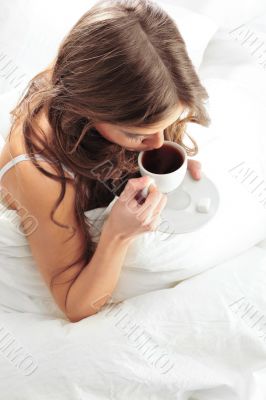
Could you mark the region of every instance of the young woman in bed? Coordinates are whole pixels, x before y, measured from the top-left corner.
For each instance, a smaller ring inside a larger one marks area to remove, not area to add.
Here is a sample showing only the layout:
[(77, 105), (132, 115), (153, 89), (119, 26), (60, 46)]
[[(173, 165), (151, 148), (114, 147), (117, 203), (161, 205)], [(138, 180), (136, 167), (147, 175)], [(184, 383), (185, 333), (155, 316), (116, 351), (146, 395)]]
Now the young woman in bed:
[[(188, 56), (184, 42), (175, 24), (163, 10), (145, 0), (111, 2), (100, 2), (83, 15), (64, 39), (53, 63), (31, 80), (27, 92), (12, 113), (13, 118), (11, 131), (1, 154), (0, 163), (1, 168), (17, 156), (15, 169), (8, 166), (1, 182), (2, 186), (9, 195), (8, 207), (15, 209), (20, 217), (23, 229), (23, 217), (25, 210), (38, 221), (37, 227), (27, 238), (34, 259), (57, 304), (71, 322), (94, 314), (106, 303), (117, 283), (129, 244), (139, 234), (155, 230), (158, 224), (158, 218), (166, 203), (166, 197), (153, 186), (144, 204), (138, 206), (134, 198), (136, 193), (147, 185), (149, 178), (139, 176), (137, 164), (138, 152), (161, 147), (165, 139), (177, 142), (184, 146), (189, 156), (197, 155), (197, 146), (192, 137), (193, 149), (187, 147), (183, 142), (187, 121), (209, 126), (209, 119), (203, 103), (208, 96), (198, 77)], [(106, 206), (114, 199), (115, 195), (119, 196), (103, 226), (98, 243), (93, 242), (90, 230), (91, 225), (84, 215), (84, 211)], [(194, 179), (200, 179), (200, 162), (189, 160), (189, 169)], [(40, 158), (32, 160), (26, 155), (41, 153)], [(149, 223), (146, 218), (150, 212), (152, 217)]]

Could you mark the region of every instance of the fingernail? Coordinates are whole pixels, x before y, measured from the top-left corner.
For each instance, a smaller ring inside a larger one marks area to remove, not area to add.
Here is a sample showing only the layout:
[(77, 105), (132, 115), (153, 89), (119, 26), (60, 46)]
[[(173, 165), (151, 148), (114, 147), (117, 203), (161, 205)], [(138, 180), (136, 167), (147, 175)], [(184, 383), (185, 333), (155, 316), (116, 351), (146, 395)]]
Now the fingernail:
[(196, 178), (199, 179), (201, 178), (201, 172), (198, 170), (196, 173)]

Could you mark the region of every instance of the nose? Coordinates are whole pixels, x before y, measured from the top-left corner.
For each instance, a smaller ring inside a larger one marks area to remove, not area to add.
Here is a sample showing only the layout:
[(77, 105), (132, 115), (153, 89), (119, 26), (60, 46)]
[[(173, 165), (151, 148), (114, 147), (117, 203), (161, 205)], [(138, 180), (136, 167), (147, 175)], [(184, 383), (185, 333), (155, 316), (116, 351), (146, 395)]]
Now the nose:
[(163, 145), (164, 139), (164, 132), (162, 131), (157, 133), (150, 138), (145, 139), (141, 142), (148, 145), (148, 147), (154, 148), (155, 149), (159, 148)]

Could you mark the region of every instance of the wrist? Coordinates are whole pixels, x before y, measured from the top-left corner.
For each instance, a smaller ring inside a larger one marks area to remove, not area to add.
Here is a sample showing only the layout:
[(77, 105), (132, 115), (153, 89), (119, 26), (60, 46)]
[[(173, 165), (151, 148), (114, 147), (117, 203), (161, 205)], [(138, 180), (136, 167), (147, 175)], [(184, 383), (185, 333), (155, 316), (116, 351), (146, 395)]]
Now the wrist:
[(131, 243), (134, 238), (135, 237), (124, 235), (126, 234), (116, 232), (111, 223), (109, 219), (108, 217), (104, 222), (102, 230), (103, 235), (109, 239), (110, 241), (114, 241), (121, 244), (128, 245)]

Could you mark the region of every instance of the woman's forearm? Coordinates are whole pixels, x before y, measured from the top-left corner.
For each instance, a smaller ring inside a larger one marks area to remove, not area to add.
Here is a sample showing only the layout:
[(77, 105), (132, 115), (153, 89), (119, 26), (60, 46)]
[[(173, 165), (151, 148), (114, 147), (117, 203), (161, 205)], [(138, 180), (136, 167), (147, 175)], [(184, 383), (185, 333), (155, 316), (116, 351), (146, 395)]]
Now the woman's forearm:
[(110, 297), (118, 281), (127, 250), (131, 240), (117, 236), (114, 236), (108, 224), (108, 219), (104, 224), (96, 250), (90, 262), (83, 269), (68, 291), (66, 312), (68, 317), (72, 322), (76, 322), (88, 316), (95, 314), (107, 301)]

